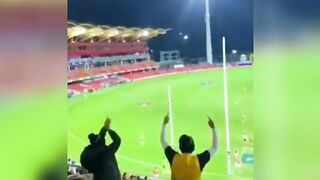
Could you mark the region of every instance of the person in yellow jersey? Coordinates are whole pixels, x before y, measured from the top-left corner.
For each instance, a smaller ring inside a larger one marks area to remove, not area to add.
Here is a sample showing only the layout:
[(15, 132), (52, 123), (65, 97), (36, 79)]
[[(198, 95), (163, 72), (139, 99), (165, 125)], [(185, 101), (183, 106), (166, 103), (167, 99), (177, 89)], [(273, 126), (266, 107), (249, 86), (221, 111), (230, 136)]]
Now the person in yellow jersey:
[(181, 154), (172, 149), (169, 145), (166, 140), (166, 127), (169, 121), (169, 117), (167, 113), (164, 119), (162, 127), (161, 136), (161, 143), (168, 161), (169, 161), (171, 168), (171, 180), (201, 180), (201, 174), (205, 166), (209, 161), (212, 156), (217, 152), (218, 142), (216, 129), (213, 120), (209, 117), (208, 125), (212, 130), (212, 146), (207, 150), (201, 153), (196, 155), (192, 154), (195, 148), (195, 145), (192, 137), (185, 134), (180, 137), (179, 142), (179, 147)]

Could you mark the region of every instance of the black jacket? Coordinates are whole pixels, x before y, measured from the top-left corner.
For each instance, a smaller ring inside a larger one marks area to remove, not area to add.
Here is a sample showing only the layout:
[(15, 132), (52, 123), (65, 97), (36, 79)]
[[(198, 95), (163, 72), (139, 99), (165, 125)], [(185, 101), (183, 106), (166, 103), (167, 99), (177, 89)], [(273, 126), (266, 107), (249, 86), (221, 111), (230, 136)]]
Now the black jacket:
[(96, 141), (96, 142), (91, 144), (84, 148), (80, 158), (81, 165), (86, 168), (90, 172), (94, 174), (94, 180), (121, 180), (121, 176), (115, 156), (115, 152), (116, 153), (121, 143), (121, 139), (115, 131), (109, 130), (108, 132), (113, 142), (109, 145), (105, 145), (105, 136), (108, 129), (102, 128)]

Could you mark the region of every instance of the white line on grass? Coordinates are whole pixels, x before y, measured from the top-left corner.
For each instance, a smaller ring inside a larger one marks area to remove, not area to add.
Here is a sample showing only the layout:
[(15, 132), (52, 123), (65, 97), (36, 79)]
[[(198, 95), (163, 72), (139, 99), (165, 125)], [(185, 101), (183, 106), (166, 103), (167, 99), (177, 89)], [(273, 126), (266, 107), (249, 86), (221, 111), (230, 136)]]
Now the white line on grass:
[(70, 136), (79, 143), (84, 146), (86, 146), (86, 143), (81, 139), (72, 133), (70, 132), (68, 132), (69, 137)]

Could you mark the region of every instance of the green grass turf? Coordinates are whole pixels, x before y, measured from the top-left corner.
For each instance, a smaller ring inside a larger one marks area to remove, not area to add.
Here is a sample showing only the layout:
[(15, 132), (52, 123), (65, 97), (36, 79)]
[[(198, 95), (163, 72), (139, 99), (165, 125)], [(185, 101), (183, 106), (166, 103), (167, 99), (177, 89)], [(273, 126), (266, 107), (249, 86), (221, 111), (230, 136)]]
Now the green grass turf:
[[(230, 178), (226, 176), (226, 159), (223, 84), (223, 72), (219, 70), (196, 72), (185, 74), (172, 75), (125, 84), (102, 90), (90, 95), (76, 97), (70, 100), (68, 109), (69, 117), (68, 146), (68, 156), (73, 159), (79, 161), (79, 156), (83, 148), (88, 142), (87, 135), (92, 132), (98, 133), (107, 115), (112, 119), (112, 128), (122, 137), (122, 143), (117, 155), (120, 171), (150, 176), (156, 166), (162, 171), (163, 164), (167, 163), (160, 142), (160, 131), (163, 118), (168, 110), (167, 88), (170, 84), (172, 91), (174, 136), (175, 149), (179, 150), (177, 145), (179, 137), (184, 133), (191, 135), (194, 139), (196, 144), (195, 152), (200, 153), (209, 148), (211, 144), (211, 132), (208, 126), (206, 116), (212, 116), (218, 129), (219, 141), (219, 150), (204, 169), (202, 179), (206, 180), (219, 179), (240, 179), (253, 178), (253, 166), (244, 164), (239, 168), (234, 167), (235, 162), (232, 156), (232, 170), (233, 174)], [(242, 140), (242, 136), (245, 131), (249, 136), (253, 136), (253, 116), (252, 112), (253, 104), (253, 85), (252, 68), (228, 69), (228, 82), (231, 146), (232, 150), (237, 149), (244, 152), (253, 151), (251, 145), (245, 145)], [(139, 145), (140, 135), (144, 136), (145, 145)], [(168, 125), (167, 134), (168, 142), (170, 142), (170, 129)], [(207, 86), (200, 85), (206, 81), (213, 81)], [(146, 106), (141, 106), (141, 103), (150, 103)], [(164, 171), (164, 179), (169, 179)], [(244, 120), (240, 117), (245, 114)], [(106, 142), (111, 142), (108, 137)]]

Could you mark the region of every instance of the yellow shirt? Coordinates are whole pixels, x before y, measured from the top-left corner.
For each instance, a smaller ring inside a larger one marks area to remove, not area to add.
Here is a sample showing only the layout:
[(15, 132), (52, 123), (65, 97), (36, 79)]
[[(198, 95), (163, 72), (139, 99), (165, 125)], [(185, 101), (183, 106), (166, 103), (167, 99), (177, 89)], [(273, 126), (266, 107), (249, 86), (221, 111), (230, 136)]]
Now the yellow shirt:
[(171, 180), (200, 180), (201, 178), (201, 171), (198, 156), (190, 154), (180, 154), (178, 153), (174, 155), (171, 168)]

